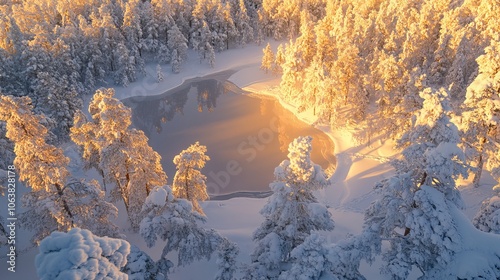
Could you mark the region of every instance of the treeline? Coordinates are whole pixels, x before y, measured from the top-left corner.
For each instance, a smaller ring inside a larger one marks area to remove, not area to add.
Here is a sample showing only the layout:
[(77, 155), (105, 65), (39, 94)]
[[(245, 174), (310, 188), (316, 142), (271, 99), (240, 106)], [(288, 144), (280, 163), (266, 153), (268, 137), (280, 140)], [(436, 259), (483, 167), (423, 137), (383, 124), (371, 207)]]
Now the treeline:
[[(495, 15), (500, 10), (500, 6), (492, 1), (412, 1), (401, 3), (397, 1), (327, 1), (325, 9), (315, 14), (309, 8), (295, 11), (294, 16), (285, 21), (287, 26), (299, 26), (301, 36), (278, 48), (274, 62), (268, 67), (282, 75), (282, 96), (288, 101), (296, 103), (303, 109), (314, 108), (318, 116), (336, 126), (342, 126), (351, 121), (360, 122), (369, 114), (378, 113), (386, 131), (393, 137), (398, 136), (409, 127), (409, 115), (422, 106), (422, 100), (417, 94), (426, 87), (447, 89), (452, 99), (454, 108), (457, 112), (462, 111), (467, 89), (482, 70), (491, 66), (494, 61), (489, 60), (475, 61), (479, 56), (485, 54), (487, 48), (494, 52), (499, 29)], [(276, 17), (286, 9), (270, 9), (268, 18)], [(279, 33), (275, 26), (274, 38), (283, 38), (288, 33)], [(284, 25), (279, 20), (271, 22), (276, 26)], [(263, 1), (263, 11), (268, 6), (270, 1)], [(342, 108), (348, 104), (350, 108), (346, 113)], [(369, 104), (376, 104), (375, 108), (370, 108)]]
[(207, 61), (212, 67), (215, 62), (215, 53), (230, 48), (244, 45), (255, 38), (258, 27), (257, 10), (260, 6), (259, 1), (247, 0), (222, 1), (218, 0), (184, 1), (176, 0), (129, 1), (119, 0), (95, 1), (39, 1), (3, 1), (0, 5), (0, 82), (2, 93), (17, 96), (30, 96), (37, 112), (42, 112), (52, 119), (55, 133), (59, 136), (67, 135), (71, 126), (74, 112), (81, 107), (80, 95), (93, 92), (98, 86), (112, 83), (125, 86), (145, 74), (145, 63), (154, 61), (160, 64), (170, 64), (173, 73), (178, 73), (187, 57), (187, 49), (191, 48), (197, 51), (201, 61)]
[[(300, 36), (279, 47), (274, 53), (270, 47), (264, 49), (263, 68), (281, 75), (280, 94), (283, 99), (298, 106), (299, 110), (310, 110), (319, 118), (319, 122), (327, 123), (335, 127), (356, 126), (368, 134), (375, 132), (397, 140), (412, 127), (414, 120), (412, 116), (422, 108), (424, 91), (444, 89), (450, 101), (450, 114), (461, 130), (462, 144), (477, 167), (478, 176), (485, 162), (496, 175), (499, 157), (495, 151), (500, 138), (497, 122), (500, 107), (497, 101), (499, 86), (498, 72), (500, 68), (499, 37), (500, 26), (496, 16), (500, 11), (500, 5), (493, 1), (407, 1), (327, 1), (323, 17), (318, 18), (323, 12), (312, 13), (310, 8), (295, 9), (292, 17), (285, 21), (287, 26), (299, 26)], [(268, 18), (278, 17), (286, 8), (281, 6), (267, 10), (273, 1), (263, 1), (263, 11), (268, 11)], [(278, 32), (273, 35), (279, 39), (287, 34)], [(309, 8), (314, 5), (301, 5)], [(285, 24), (274, 21), (277, 25)]]

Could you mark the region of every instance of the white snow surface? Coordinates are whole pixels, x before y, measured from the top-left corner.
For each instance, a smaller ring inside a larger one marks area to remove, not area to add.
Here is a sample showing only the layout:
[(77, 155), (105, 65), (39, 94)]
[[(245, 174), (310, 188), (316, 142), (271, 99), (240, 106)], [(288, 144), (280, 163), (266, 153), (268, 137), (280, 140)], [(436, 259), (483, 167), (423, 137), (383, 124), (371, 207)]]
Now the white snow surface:
[[(316, 126), (332, 138), (335, 144), (335, 153), (337, 160), (337, 169), (330, 179), (332, 186), (315, 193), (320, 202), (326, 204), (335, 222), (335, 229), (329, 233), (322, 233), (328, 242), (334, 243), (361, 232), (363, 221), (363, 212), (377, 196), (373, 190), (375, 183), (392, 175), (393, 169), (387, 162), (399, 152), (392, 149), (393, 143), (372, 137), (368, 144), (366, 140), (353, 137), (351, 129), (333, 130), (327, 126)], [(276, 96), (280, 79), (271, 73), (266, 74), (260, 69), (262, 50), (268, 42), (264, 42), (260, 45), (248, 45), (244, 48), (233, 49), (216, 54), (215, 68), (211, 68), (207, 63), (200, 64), (196, 54), (190, 51), (188, 61), (184, 64), (179, 74), (171, 73), (169, 65), (162, 65), (165, 79), (158, 84), (156, 78), (156, 62), (146, 66), (147, 76), (131, 84), (127, 88), (115, 87), (116, 97), (122, 99), (134, 96), (144, 96), (161, 94), (181, 84), (188, 79), (208, 75), (227, 70), (236, 71), (228, 80), (248, 92)], [(208, 201), (201, 203), (208, 220), (205, 226), (216, 230), (238, 244), (240, 251), (238, 262), (248, 263), (255, 244), (252, 240), (252, 234), (262, 222), (264, 218), (258, 213), (268, 199), (244, 198), (234, 198), (226, 201)], [(456, 258), (457, 267), (476, 266), (481, 269), (480, 263), (485, 261), (487, 257), (498, 251), (496, 244), (492, 249), (493, 236), (478, 231), (464, 222), (460, 222), (459, 226), (468, 235), (464, 237), (463, 254)], [(34, 260), (39, 248), (30, 248), (28, 232), (20, 230), (17, 237), (19, 251), (16, 273), (8, 272), (6, 264), (6, 250), (0, 250), (0, 280), (18, 279), (37, 279)], [(471, 220), (479, 208), (483, 199), (493, 195), (491, 188), (495, 185), (494, 179), (485, 172), (479, 188), (471, 187), (470, 181), (459, 182), (463, 197), (466, 204), (465, 215), (457, 209), (455, 215), (460, 221)], [(217, 266), (214, 259), (210, 261), (201, 261), (185, 267), (175, 267), (168, 276), (171, 280), (212, 279), (216, 272)], [(153, 260), (158, 260), (163, 246), (147, 247), (139, 234), (130, 233), (123, 204), (118, 203), (119, 214), (116, 223), (126, 231), (127, 241), (149, 254)], [(361, 273), (369, 280), (387, 279), (379, 271), (379, 258), (373, 265), (361, 264)], [(297, 108), (280, 100), (283, 106), (294, 113), (306, 123), (314, 124), (316, 120), (310, 110), (297, 114)], [(474, 246), (478, 241), (479, 247), (484, 250), (473, 257), (465, 249)], [(161, 204), (164, 196), (159, 193), (152, 202)], [(415, 268), (409, 279), (416, 279), (420, 274)], [(280, 42), (270, 40), (274, 52)], [(6, 197), (0, 197), (0, 205), (7, 205)], [(86, 176), (98, 178), (97, 172), (89, 172)], [(27, 191), (20, 184), (18, 196)], [(0, 213), (6, 217), (6, 207), (1, 207)], [(170, 182), (175, 174), (167, 174)], [(18, 212), (23, 211), (19, 201)], [(171, 260), (177, 259), (172, 255)]]
[(147, 198), (145, 204), (150, 203), (156, 206), (163, 207), (165, 204), (167, 200), (167, 191), (163, 188), (156, 188), (152, 190), (150, 194)]

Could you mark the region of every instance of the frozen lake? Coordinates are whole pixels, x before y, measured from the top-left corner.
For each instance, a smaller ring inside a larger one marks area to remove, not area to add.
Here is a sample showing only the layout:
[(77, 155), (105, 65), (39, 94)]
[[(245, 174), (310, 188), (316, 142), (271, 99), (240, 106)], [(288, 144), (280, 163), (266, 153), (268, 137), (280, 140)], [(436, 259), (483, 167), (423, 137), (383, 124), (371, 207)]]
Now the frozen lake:
[(188, 80), (184, 84), (161, 95), (155, 96), (130, 98), (122, 101), (132, 109), (133, 125), (137, 128), (143, 130), (149, 139), (149, 145), (162, 156), (162, 164), (171, 184), (175, 172), (175, 167), (172, 161), (175, 155), (197, 141), (206, 146), (211, 159), (202, 171), (207, 177), (207, 188), (212, 197), (225, 194), (233, 193), (237, 196), (251, 196), (256, 193), (269, 191), (268, 184), (273, 181), (274, 168), (286, 158), (288, 145), (295, 137), (309, 135), (313, 137), (313, 161), (326, 169), (334, 170), (333, 142), (322, 132), (300, 121), (291, 113), (285, 109), (273, 98), (242, 93), (241, 89), (226, 81), (230, 73), (226, 72), (207, 77)]

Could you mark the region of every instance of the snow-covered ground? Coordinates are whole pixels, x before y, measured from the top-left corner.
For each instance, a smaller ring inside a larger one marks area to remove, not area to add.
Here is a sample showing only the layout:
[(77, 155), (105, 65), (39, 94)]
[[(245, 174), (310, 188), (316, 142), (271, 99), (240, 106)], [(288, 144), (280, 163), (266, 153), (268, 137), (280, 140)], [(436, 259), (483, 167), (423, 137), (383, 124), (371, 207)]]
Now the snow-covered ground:
[[(332, 186), (328, 189), (317, 194), (319, 200), (329, 206), (337, 227), (328, 236), (329, 242), (336, 242), (351, 234), (358, 234), (362, 230), (364, 209), (377, 197), (372, 189), (376, 182), (392, 175), (392, 167), (387, 163), (391, 158), (398, 154), (391, 141), (382, 141), (374, 136), (367, 145), (367, 139), (356, 139), (350, 130), (333, 130), (327, 126), (317, 126), (334, 140), (337, 160), (337, 168), (331, 178)], [(261, 46), (251, 45), (241, 49), (234, 49), (218, 54), (215, 68), (211, 68), (205, 63), (200, 64), (193, 54), (181, 73), (165, 75), (165, 81), (157, 83), (152, 71), (151, 77), (125, 88), (117, 88), (117, 96), (121, 98), (138, 95), (149, 95), (160, 94), (181, 84), (188, 79), (208, 75), (227, 70), (235, 71), (228, 80), (251, 94), (262, 94), (277, 97), (277, 87), (280, 81), (279, 77), (271, 73), (266, 74), (260, 67), (264, 42)], [(245, 198), (234, 198), (226, 201), (208, 201), (202, 204), (208, 219), (207, 227), (212, 227), (239, 245), (240, 251), (239, 260), (243, 263), (248, 263), (255, 244), (250, 240), (253, 232), (263, 220), (259, 212), (267, 199)], [(494, 184), (493, 179), (485, 173), (479, 189), (469, 187), (469, 181), (463, 181), (462, 193), (467, 207), (465, 211), (467, 217), (471, 219), (484, 199), (492, 195), (491, 188)], [(204, 279), (215, 273), (215, 261), (199, 262), (184, 268), (175, 268), (170, 279)], [(297, 108), (280, 100), (283, 106), (294, 113), (304, 122), (314, 124), (316, 120), (311, 112), (298, 113)], [(362, 265), (361, 272), (369, 279), (383, 279), (376, 262), (373, 266)], [(280, 42), (270, 41), (272, 47), (275, 49)], [(154, 258), (161, 253), (148, 250)], [(414, 279), (420, 275), (416, 271), (410, 276)], [(149, 91), (141, 91), (146, 88), (148, 85)]]
[[(336, 242), (344, 238), (349, 234), (356, 234), (360, 232), (363, 224), (363, 212), (376, 197), (372, 189), (376, 182), (391, 175), (392, 169), (387, 162), (398, 152), (391, 148), (392, 142), (383, 142), (373, 136), (368, 145), (366, 139), (355, 139), (349, 130), (336, 131), (322, 125), (319, 128), (331, 137), (335, 144), (335, 152), (337, 159), (337, 168), (331, 178), (332, 187), (317, 194), (319, 200), (329, 206), (336, 225), (335, 229), (328, 235), (329, 242)], [(157, 95), (176, 87), (191, 78), (200, 77), (227, 70), (235, 71), (228, 80), (247, 91), (275, 96), (279, 79), (272, 74), (266, 74), (260, 69), (263, 45), (249, 45), (244, 48), (233, 49), (217, 54), (215, 68), (211, 68), (206, 62), (200, 63), (195, 53), (191, 53), (180, 74), (172, 74), (167, 65), (163, 66), (164, 80), (158, 83), (156, 79), (156, 65), (147, 65), (147, 76), (131, 84), (126, 88), (116, 87), (116, 96), (121, 99), (137, 96)], [(207, 227), (212, 227), (231, 240), (237, 243), (240, 248), (239, 262), (248, 263), (254, 244), (251, 239), (253, 231), (259, 226), (263, 219), (259, 212), (267, 199), (249, 198), (233, 198), (225, 201), (208, 201), (201, 204), (208, 218)], [(18, 272), (12, 274), (6, 270), (3, 250), (0, 258), (0, 279), (35, 279), (34, 257), (37, 253), (37, 249), (32, 249), (18, 256)], [(485, 173), (480, 188), (474, 189), (467, 186), (462, 188), (462, 193), (467, 204), (466, 215), (469, 219), (475, 214), (482, 200), (492, 195), (491, 188), (495, 182)], [(210, 279), (216, 270), (215, 260), (210, 262), (197, 262), (188, 267), (177, 268), (169, 275), (170, 279)], [(140, 236), (128, 233), (127, 239), (147, 252), (153, 259), (157, 260), (164, 246), (156, 246), (148, 250)], [(382, 279), (376, 263), (372, 266), (362, 265), (362, 273), (369, 279)], [(281, 101), (283, 106), (298, 115), (298, 117), (307, 123), (313, 124), (316, 119), (308, 112), (298, 114), (296, 108)], [(116, 222), (123, 227), (128, 223), (122, 214)], [(275, 50), (279, 42), (270, 41)], [(2, 197), (0, 205), (5, 205)], [(469, 184), (466, 180), (462, 184)], [(26, 244), (19, 246), (25, 248)], [(419, 274), (414, 274), (413, 279)]]

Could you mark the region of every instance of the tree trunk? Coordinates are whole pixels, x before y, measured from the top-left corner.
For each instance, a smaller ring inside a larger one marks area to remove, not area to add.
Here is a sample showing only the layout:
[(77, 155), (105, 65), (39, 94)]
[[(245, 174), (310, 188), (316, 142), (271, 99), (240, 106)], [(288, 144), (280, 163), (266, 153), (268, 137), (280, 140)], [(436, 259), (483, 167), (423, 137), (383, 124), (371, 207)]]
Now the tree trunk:
[(55, 186), (57, 190), (57, 192), (63, 204), (63, 207), (66, 212), (71, 220), (71, 227), (74, 227), (73, 216), (73, 215), (65, 199), (62, 198), (63, 194), (63, 190), (59, 184), (55, 184)]
[(477, 169), (474, 175), (473, 181), (473, 185), (475, 188), (479, 187), (479, 183), (482, 173), (482, 171), (484, 163), (484, 156), (483, 158), (484, 150), (484, 146), (486, 142), (486, 137), (483, 137), (480, 142), (479, 153), (479, 157), (477, 167)]
[(130, 180), (130, 174), (128, 172), (128, 167), (127, 170), (126, 179), (125, 188), (122, 189), (123, 191), (122, 195), (125, 203), (126, 205), (127, 213), (129, 213), (129, 208), (130, 200), (129, 202), (130, 195), (127, 191), (127, 186), (129, 186)]
[[(185, 180), (185, 187), (186, 199), (189, 201), (191, 201), (189, 195), (189, 183), (187, 174), (186, 173)], [(188, 171), (187, 173), (189, 172), (189, 168), (187, 171)]]
[(479, 157), (479, 159), (476, 172), (475, 172), (473, 180), (473, 185), (475, 188), (479, 187), (479, 183), (482, 173), (482, 171), (484, 163), (483, 157), (483, 153), (481, 153)]
[(102, 179), (103, 185), (103, 189), (105, 193), (107, 190), (105, 177), (104, 172), (101, 168), (98, 168), (98, 170), (103, 180)]
[(128, 198), (125, 193), (125, 188), (120, 184), (118, 179), (116, 179), (117, 186), (119, 187), (120, 193), (121, 196), (125, 206), (127, 214), (129, 214), (129, 203)]
[[(423, 185), (425, 182), (427, 177), (427, 173), (424, 173), (423, 177), (420, 183), (419, 187)], [(407, 227), (406, 227), (404, 232), (404, 236), (406, 236), (410, 233), (411, 229)], [(413, 208), (417, 208), (417, 206), (415, 202), (413, 202), (412, 205)]]

